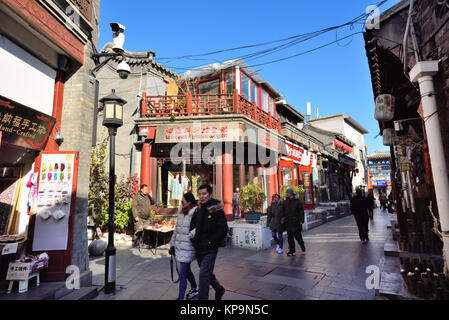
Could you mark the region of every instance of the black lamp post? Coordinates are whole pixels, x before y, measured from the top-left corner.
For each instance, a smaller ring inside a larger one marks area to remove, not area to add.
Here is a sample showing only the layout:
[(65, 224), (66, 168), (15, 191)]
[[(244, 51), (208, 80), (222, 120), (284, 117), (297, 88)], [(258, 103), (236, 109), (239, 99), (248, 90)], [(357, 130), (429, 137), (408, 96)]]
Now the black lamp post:
[(115, 293), (116, 277), (116, 250), (114, 246), (114, 231), (115, 227), (114, 223), (115, 199), (114, 195), (115, 185), (115, 138), (117, 131), (117, 129), (123, 125), (123, 106), (128, 102), (115, 94), (115, 89), (112, 89), (112, 93), (99, 101), (103, 103), (104, 109), (104, 115), (103, 126), (108, 128), (110, 142), (109, 173), (109, 207), (108, 212), (109, 216), (108, 227), (108, 245), (106, 250), (105, 269), (105, 287), (104, 291), (106, 294)]

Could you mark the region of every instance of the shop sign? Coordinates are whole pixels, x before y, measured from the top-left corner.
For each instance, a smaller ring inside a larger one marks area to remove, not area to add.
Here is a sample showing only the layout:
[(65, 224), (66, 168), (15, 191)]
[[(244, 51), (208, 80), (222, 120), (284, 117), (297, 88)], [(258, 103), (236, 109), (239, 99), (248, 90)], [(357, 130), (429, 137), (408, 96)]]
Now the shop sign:
[(2, 143), (18, 146), (29, 149), (38, 150), (43, 150), (56, 121), (56, 119), (30, 108), (1, 96), (0, 97), (0, 131), (2, 131)]
[(289, 143), (285, 142), (285, 145), (287, 149), (288, 153), (288, 157), (296, 161), (301, 162), (303, 153), (304, 153), (304, 149), (295, 146)]
[(12, 244), (8, 244), (3, 247), (1, 255), (7, 255), (16, 253), (18, 248), (18, 243), (10, 243)]
[(27, 280), (30, 272), (31, 270), (31, 263), (22, 263), (16, 262), (18, 263), (10, 263), (8, 269), (6, 280)]
[(165, 125), (159, 126), (156, 132), (156, 143), (171, 143), (194, 142), (214, 142), (235, 141), (239, 141), (240, 132), (239, 123), (223, 123), (217, 122), (215, 123), (208, 123), (180, 125)]

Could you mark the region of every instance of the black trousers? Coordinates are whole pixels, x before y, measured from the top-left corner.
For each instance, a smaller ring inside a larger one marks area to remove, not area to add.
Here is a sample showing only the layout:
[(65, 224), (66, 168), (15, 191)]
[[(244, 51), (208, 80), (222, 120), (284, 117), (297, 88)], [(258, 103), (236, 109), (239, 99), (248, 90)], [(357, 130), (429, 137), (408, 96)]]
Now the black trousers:
[(213, 272), (216, 259), (218, 252), (211, 252), (213, 253), (201, 254), (197, 254), (197, 258), (200, 269), (199, 276), (199, 294), (198, 296), (199, 300), (208, 300), (209, 296), (209, 286), (211, 285), (215, 291), (220, 290), (222, 286), (220, 284), (217, 280)]
[(296, 252), (295, 247), (295, 238), (302, 250), (303, 251), (305, 251), (305, 246), (302, 235), (301, 231), (296, 231), (298, 232), (287, 232), (288, 236), (289, 251), (292, 252)]
[(361, 241), (368, 240), (368, 235), (369, 231), (368, 227), (369, 223), (369, 217), (355, 217), (359, 232), (359, 236), (361, 240)]

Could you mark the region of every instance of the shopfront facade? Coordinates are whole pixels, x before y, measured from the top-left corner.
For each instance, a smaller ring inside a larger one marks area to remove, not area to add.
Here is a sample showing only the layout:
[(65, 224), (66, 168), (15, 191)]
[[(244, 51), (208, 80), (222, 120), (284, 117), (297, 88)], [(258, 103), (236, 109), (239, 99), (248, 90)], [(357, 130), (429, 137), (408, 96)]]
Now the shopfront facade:
[[(68, 276), (65, 272), (68, 265), (79, 266), (82, 281), (91, 279), (88, 268), (87, 237), (82, 232), (86, 223), (87, 189), (89, 177), (88, 168), (90, 161), (91, 134), (84, 118), (78, 119), (74, 115), (89, 109), (93, 102), (93, 90), (82, 85), (88, 78), (90, 52), (89, 37), (96, 43), (98, 22), (92, 13), (93, 6), (99, 9), (99, 1), (92, 1), (87, 4), (72, 4), (66, 1), (20, 1), (0, 0), (0, 7), (0, 66), (2, 70), (0, 77), (0, 234), (23, 237), (24, 241), (17, 251), (9, 257), (47, 252), (51, 261), (48, 268), (41, 273), (41, 281), (62, 281)], [(52, 204), (67, 205), (68, 210), (57, 210), (62, 215), (54, 219), (56, 229), (40, 229), (41, 216), (37, 205), (42, 198), (38, 191), (50, 180), (61, 183), (57, 186), (52, 184), (51, 191), (56, 200), (52, 199)], [(66, 153), (71, 161), (50, 160), (49, 155)], [(63, 179), (68, 184), (63, 196), (71, 195), (61, 202)], [(47, 244), (63, 242), (57, 249)], [(8, 267), (7, 259), (0, 264), (3, 270)], [(48, 243), (42, 247), (38, 242), (43, 239)], [(74, 182), (74, 190), (68, 186), (69, 181)], [(44, 178), (42, 164), (47, 164)], [(79, 164), (81, 170), (79, 177), (76, 170)], [(4, 271), (0, 280), (4, 281)], [(62, 232), (59, 238), (57, 229)]]
[(285, 143), (288, 154), (280, 157), (279, 166), (279, 183), (281, 190), (283, 186), (300, 186), (305, 190), (303, 206), (307, 210), (311, 210), (315, 208), (315, 199), (314, 176), (313, 170), (317, 168), (317, 155), (294, 143), (287, 140)]

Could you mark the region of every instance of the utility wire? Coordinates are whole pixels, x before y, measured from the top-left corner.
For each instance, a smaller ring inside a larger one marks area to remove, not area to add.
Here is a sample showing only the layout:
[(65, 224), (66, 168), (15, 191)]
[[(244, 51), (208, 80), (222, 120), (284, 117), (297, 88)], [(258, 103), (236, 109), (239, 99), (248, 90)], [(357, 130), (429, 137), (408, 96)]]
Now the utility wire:
[[(208, 60), (206, 59), (195, 59), (195, 57), (204, 57), (221, 53), (251, 48), (288, 41), (287, 43), (250, 54), (240, 56), (239, 58), (245, 60), (249, 59), (253, 60), (267, 55), (272, 53), (277, 52), (314, 38), (326, 33), (348, 26), (350, 26), (352, 31), (354, 29), (353, 25), (357, 23), (363, 23), (360, 21), (366, 19), (371, 15), (374, 10), (370, 11), (372, 12), (362, 14), (343, 24), (336, 26), (327, 28), (312, 32), (297, 35), (277, 40), (244, 46), (237, 47), (198, 54), (187, 55), (175, 57), (165, 57), (157, 59), (159, 60), (169, 60), (167, 63), (182, 59), (199, 60)], [(202, 66), (191, 66), (183, 68), (171, 67), (173, 69), (185, 69), (183, 70), (195, 69)], [(378, 7), (386, 3), (389, 0), (383, 0), (377, 4)], [(338, 35), (336, 37), (338, 40)]]
[[(291, 40), (286, 43), (266, 49), (252, 53), (240, 56), (234, 59), (242, 59), (246, 61), (250, 61), (261, 58), (270, 54), (281, 51), (334, 30), (338, 30), (349, 25), (352, 31), (355, 23), (361, 23), (361, 20), (366, 20), (374, 10), (370, 12), (362, 14), (343, 24), (336, 26), (319, 30), (282, 39), (253, 45), (215, 51), (202, 54), (181, 56), (182, 57), (172, 57), (172, 61), (179, 59), (188, 58), (192, 60), (204, 60), (202, 59), (193, 59), (193, 57), (207, 56), (210, 55), (230, 51), (239, 50), (243, 48), (262, 46), (268, 44), (282, 42), (287, 40)], [(338, 38), (338, 32), (336, 35), (336, 40), (325, 44), (325, 45), (297, 54), (288, 57), (252, 65), (253, 66), (259, 66), (289, 59), (308, 53), (312, 52), (330, 45), (336, 43), (341, 46), (338, 42), (362, 32), (355, 32), (348, 36), (340, 38)], [(186, 67), (166, 66), (171, 69), (182, 70), (189, 70), (194, 69), (197, 71), (209, 69), (209, 66), (192, 66)], [(380, 2), (377, 6), (381, 6), (389, 0), (385, 0)], [(349, 43), (345, 45), (346, 47)]]

